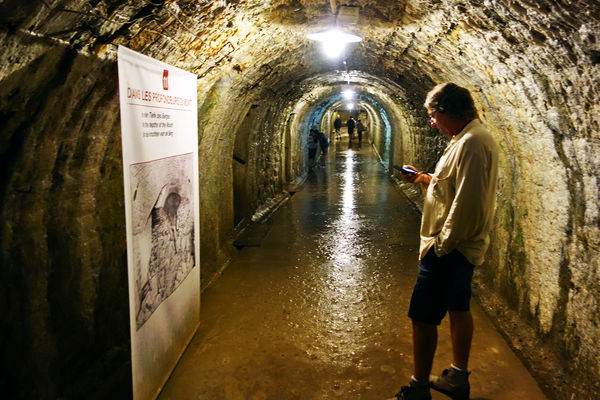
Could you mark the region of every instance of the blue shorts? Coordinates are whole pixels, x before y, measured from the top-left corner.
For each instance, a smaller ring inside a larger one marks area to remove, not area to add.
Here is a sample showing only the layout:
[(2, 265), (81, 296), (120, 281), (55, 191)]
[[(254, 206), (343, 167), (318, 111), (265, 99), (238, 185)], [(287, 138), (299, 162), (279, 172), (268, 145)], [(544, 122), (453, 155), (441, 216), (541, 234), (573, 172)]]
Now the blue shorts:
[(471, 284), (474, 267), (461, 253), (455, 250), (448, 254), (441, 257), (437, 256), (432, 247), (419, 263), (419, 273), (413, 291), (409, 308), (408, 316), (415, 321), (431, 324), (439, 325), (448, 311), (466, 312), (470, 310)]

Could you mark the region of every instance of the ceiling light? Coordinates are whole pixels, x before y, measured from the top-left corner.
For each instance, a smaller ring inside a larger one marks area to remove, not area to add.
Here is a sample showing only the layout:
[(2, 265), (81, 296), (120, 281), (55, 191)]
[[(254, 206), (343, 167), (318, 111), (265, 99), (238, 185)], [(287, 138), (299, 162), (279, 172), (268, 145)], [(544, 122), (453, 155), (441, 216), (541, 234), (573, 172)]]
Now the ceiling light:
[(352, 43), (359, 42), (363, 39), (358, 36), (344, 32), (334, 28), (327, 31), (324, 31), (312, 34), (308, 34), (306, 35), (309, 39), (322, 42), (329, 41), (329, 42), (336, 41), (334, 42)]
[(332, 58), (337, 58), (342, 54), (347, 44), (359, 42), (362, 40), (359, 36), (354, 35), (335, 29), (331, 29), (329, 30), (306, 35), (308, 39), (314, 40), (322, 43), (322, 47), (328, 57)]
[(342, 90), (342, 95), (344, 99), (349, 100), (354, 98), (356, 94), (353, 90), (348, 88), (349, 89), (346, 89)]

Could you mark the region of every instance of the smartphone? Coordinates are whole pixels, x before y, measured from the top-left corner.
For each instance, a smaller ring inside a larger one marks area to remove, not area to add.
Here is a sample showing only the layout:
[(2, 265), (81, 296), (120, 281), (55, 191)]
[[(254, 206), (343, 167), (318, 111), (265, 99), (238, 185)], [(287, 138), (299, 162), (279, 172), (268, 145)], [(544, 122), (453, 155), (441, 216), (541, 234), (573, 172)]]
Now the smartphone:
[(394, 165), (393, 168), (405, 174), (414, 174), (418, 172), (410, 168), (397, 166), (398, 165)]

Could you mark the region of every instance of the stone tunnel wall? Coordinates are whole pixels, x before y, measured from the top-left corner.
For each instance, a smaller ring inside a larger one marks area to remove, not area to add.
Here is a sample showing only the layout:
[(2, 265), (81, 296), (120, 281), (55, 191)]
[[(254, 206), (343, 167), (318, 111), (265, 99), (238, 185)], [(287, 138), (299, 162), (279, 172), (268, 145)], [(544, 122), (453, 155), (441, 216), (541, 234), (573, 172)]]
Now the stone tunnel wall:
[(114, 368), (113, 379), (128, 382), (130, 358), (127, 302), (125, 232), (119, 110), (116, 80), (107, 78), (116, 74), (116, 64), (83, 55), (66, 46), (57, 45), (34, 37), (9, 36), (4, 33), (1, 42), (11, 50), (2, 52), (2, 83), (0, 87), (2, 178), (0, 195), (2, 204), (1, 275), (2, 310), (1, 341), (3, 349), (1, 388), (8, 398), (29, 398), (52, 399), (62, 396), (75, 399), (88, 386), (100, 399), (109, 384), (100, 384), (106, 376), (107, 368)]
[[(86, 393), (94, 398), (125, 397), (131, 391), (130, 374), (129, 324), (125, 232), (118, 91), (116, 62), (87, 55), (62, 45), (26, 35), (5, 33), (1, 41), (10, 51), (3, 52), (0, 112), (2, 116), (2, 268), (1, 273), (2, 311), (3, 375), (0, 381), (4, 392), (11, 398), (49, 399), (82, 397)], [(205, 87), (199, 87), (199, 150), (201, 201), (201, 269), (203, 284), (208, 284), (226, 264), (234, 248), (231, 243), (235, 235), (233, 213), (232, 159), (235, 135), (254, 99), (252, 95), (239, 99), (231, 81), (224, 77)], [(251, 210), (256, 210), (282, 193), (284, 181), (280, 178), (282, 115), (289, 115), (289, 99), (263, 93), (257, 102), (264, 109), (250, 131), (249, 146), (248, 202)], [(294, 136), (290, 149), (295, 177), (305, 167), (303, 142)]]
[[(574, 18), (575, 9), (567, 10), (560, 4), (485, 2), (495, 4), (494, 8), (473, 8), (457, 6), (457, 14), (433, 13), (411, 39), (405, 54), (415, 51), (410, 61), (420, 57), (428, 61), (423, 67), (435, 82), (453, 81), (470, 89), (480, 107), (481, 115), (500, 145), (501, 152), (497, 218), (487, 263), (478, 271), (481, 297), (516, 348), (534, 359), (529, 365), (542, 365), (549, 345), (559, 352), (552, 362), (555, 369), (537, 372), (555, 385), (553, 390), (562, 393), (557, 397), (595, 398), (600, 390), (598, 384), (600, 327), (598, 323), (600, 296), (598, 289), (600, 275), (598, 247), (600, 243), (598, 198), (600, 150), (598, 144), (600, 105), (598, 43), (600, 38), (598, 20), (589, 17), (599, 12), (598, 2), (587, 2), (588, 10), (582, 9), (579, 23)], [(515, 329), (515, 318), (506, 316), (514, 312), (537, 333), (537, 341)], [(426, 135), (410, 134), (404, 141), (404, 150), (410, 153)]]
[[(4, 350), (0, 383), (10, 398), (80, 398), (85, 393), (97, 399), (125, 396), (130, 389), (128, 311), (120, 134), (115, 60), (104, 43), (120, 43), (199, 74), (198, 102), (201, 208), (201, 267), (203, 284), (207, 284), (228, 264), (234, 235), (233, 157), (237, 133), (253, 103), (263, 110), (249, 131), (248, 209), (261, 208), (284, 190), (282, 132), (290, 128), (290, 178), (300, 177), (306, 168), (303, 136), (308, 122), (303, 119), (327, 94), (308, 100), (304, 95), (328, 80), (303, 81), (336, 67), (319, 64), (317, 55), (305, 44), (295, 16), (288, 25), (267, 23), (274, 15), (251, 1), (246, 9), (234, 2), (185, 3), (140, 3), (139, 8), (115, 4), (98, 11), (108, 13), (114, 22), (71, 12), (50, 12), (41, 3), (8, 1), (1, 5), (0, 102), (1, 205), (0, 338)], [(539, 369), (536, 352), (556, 360), (551, 369), (538, 371), (560, 399), (600, 397), (600, 326), (599, 205), (600, 31), (598, 2), (462, 1), (410, 1), (404, 15), (385, 14), (389, 21), (361, 24), (364, 43), (352, 53), (351, 68), (394, 84), (374, 86), (393, 128), (391, 163), (409, 163), (431, 171), (443, 145), (436, 133), (425, 127), (428, 122), (422, 103), (426, 92), (435, 82), (452, 80), (473, 90), (483, 118), (501, 146), (501, 169), (497, 216), (488, 261), (478, 271), (479, 295), (515, 347), (531, 358), (530, 367)], [(172, 15), (190, 15), (206, 35), (196, 37)], [(524, 336), (514, 328), (520, 324), (534, 329)], [(143, 25), (150, 14), (159, 22)]]

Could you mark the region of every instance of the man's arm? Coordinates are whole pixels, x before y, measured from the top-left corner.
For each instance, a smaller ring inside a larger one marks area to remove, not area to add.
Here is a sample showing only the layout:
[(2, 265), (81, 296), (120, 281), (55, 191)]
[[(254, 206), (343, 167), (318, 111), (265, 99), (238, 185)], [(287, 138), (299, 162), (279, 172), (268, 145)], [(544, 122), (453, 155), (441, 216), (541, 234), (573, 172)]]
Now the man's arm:
[(408, 168), (417, 172), (413, 173), (408, 173), (401, 171), (401, 174), (404, 180), (413, 183), (420, 183), (426, 189), (429, 185), (432, 179), (431, 175), (421, 171), (419, 171), (414, 167), (410, 165), (403, 165), (404, 168)]

